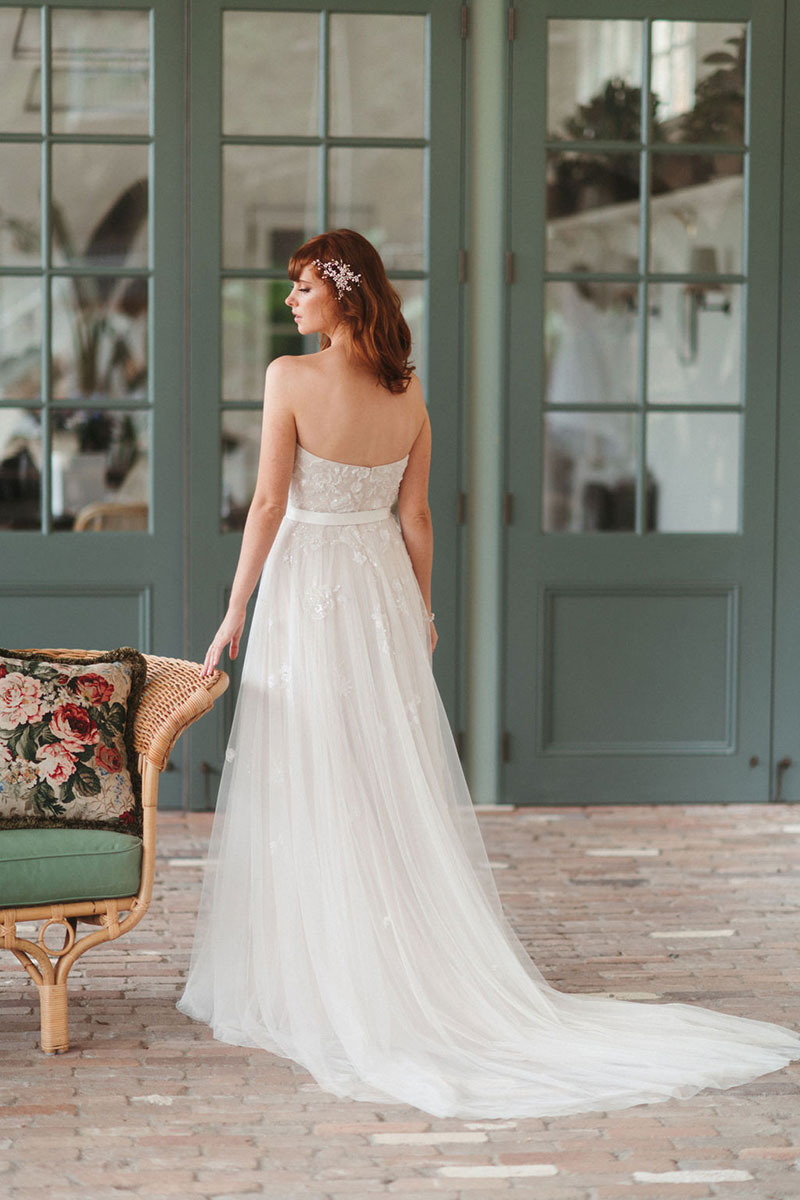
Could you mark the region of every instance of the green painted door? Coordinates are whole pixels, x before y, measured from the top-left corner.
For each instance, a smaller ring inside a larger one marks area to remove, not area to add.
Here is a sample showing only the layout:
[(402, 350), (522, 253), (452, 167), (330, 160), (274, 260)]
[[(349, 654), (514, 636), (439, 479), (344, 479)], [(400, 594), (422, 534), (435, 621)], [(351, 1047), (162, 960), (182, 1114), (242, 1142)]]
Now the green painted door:
[[(6, 647), (113, 647), (127, 643), (155, 653), (177, 654), (182, 644), (182, 314), (183, 310), (182, 3), (164, 0), (153, 8), (131, 0), (18, 6), (0, 0), (0, 612), (0, 644)], [(180, 771), (176, 771), (163, 792), (176, 800)]]
[(510, 345), (505, 566), (504, 799), (518, 803), (765, 801), (771, 796), (771, 772), (776, 426), (778, 382), (784, 4), (778, 0), (592, 4), (555, 0), (518, 6), (512, 70), (509, 241), (514, 270), (508, 293)]
[[(265, 368), (274, 356), (316, 349), (316, 340), (298, 336), (285, 306), (287, 257), (310, 235), (335, 225), (355, 228), (375, 242), (402, 297), (414, 338), (414, 357), (426, 389), (434, 435), (431, 501), (436, 531), (434, 594), (443, 626), (455, 631), (458, 617), (459, 531), (456, 525), (460, 470), (459, 267), (462, 224), (462, 99), (464, 47), (460, 4), (447, 0), (411, 0), (400, 7), (389, 0), (350, 0), (342, 5), (264, 0), (229, 5), (217, 0), (190, 2), (190, 242), (189, 329), (191, 416), (190, 643), (192, 655), (201, 659), (223, 614), (256, 472)], [(232, 665), (233, 685), (219, 711), (192, 740), (192, 806), (212, 806), (242, 658)], [(457, 638), (452, 636), (437, 650), (435, 671), (452, 719), (458, 693)]]

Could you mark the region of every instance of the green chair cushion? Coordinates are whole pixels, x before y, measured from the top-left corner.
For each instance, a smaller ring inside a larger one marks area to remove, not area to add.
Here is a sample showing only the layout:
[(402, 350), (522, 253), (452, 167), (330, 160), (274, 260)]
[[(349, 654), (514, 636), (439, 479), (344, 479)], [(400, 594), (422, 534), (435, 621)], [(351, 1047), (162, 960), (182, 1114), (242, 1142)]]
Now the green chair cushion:
[(50, 829), (25, 828), (0, 831), (0, 907), (18, 907), (56, 902), (103, 899), (136, 895), (140, 883), (142, 840), (135, 835), (91, 828), (66, 828)]

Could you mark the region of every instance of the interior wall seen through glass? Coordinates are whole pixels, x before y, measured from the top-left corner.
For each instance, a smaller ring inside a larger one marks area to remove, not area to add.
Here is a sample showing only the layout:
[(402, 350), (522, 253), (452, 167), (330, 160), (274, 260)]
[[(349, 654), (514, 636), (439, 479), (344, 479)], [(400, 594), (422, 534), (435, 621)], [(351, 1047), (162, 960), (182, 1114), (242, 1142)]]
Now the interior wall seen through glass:
[(226, 10), (222, 12), (223, 28), (222, 67), (223, 85), (222, 130), (225, 135), (287, 136), (314, 136), (319, 134), (319, 14), (312, 12), (269, 12)]
[(0, 7), (0, 133), (38, 133), (41, 129), (41, 8), (36, 6)]
[(53, 8), (51, 14), (51, 129), (58, 134), (147, 134), (149, 129), (150, 15), (147, 9)]

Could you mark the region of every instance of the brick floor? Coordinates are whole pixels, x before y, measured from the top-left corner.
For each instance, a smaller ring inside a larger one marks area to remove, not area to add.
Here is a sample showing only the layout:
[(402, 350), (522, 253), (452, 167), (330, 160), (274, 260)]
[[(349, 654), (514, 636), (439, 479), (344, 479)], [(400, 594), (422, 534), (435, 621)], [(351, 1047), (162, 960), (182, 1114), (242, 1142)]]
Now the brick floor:
[[(36, 990), (8, 954), (0, 954), (0, 1197), (4, 1200), (117, 1200), (121, 1198), (239, 1200), (372, 1200), (376, 1195), (463, 1200), (512, 1194), (537, 1200), (654, 1200), (729, 1197), (733, 1200), (789, 1200), (800, 1195), (800, 1063), (736, 1089), (615, 1112), (536, 1120), (466, 1121), (436, 1119), (409, 1107), (338, 1100), (320, 1089), (300, 1066), (266, 1053), (222, 1045), (173, 1007), (187, 964), (210, 816), (169, 814), (160, 818), (159, 858), (153, 908), (128, 938), (89, 953), (71, 973), (71, 1051), (50, 1059), (39, 1054)], [(796, 1026), (800, 1023), (800, 812), (788, 806), (634, 807), (482, 811), (478, 812), (508, 916), (547, 978), (563, 990), (691, 1002)]]

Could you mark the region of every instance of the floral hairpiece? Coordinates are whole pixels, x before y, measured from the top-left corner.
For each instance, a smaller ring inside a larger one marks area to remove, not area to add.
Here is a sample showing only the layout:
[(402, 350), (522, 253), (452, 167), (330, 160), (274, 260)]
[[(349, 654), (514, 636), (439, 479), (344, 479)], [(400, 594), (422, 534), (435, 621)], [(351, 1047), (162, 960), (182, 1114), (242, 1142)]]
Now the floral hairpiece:
[(360, 282), (361, 274), (353, 272), (349, 264), (339, 260), (323, 260), (315, 259), (314, 264), (319, 270), (320, 274), (329, 278), (335, 285), (338, 299), (341, 300), (344, 292), (352, 290), (352, 285)]

